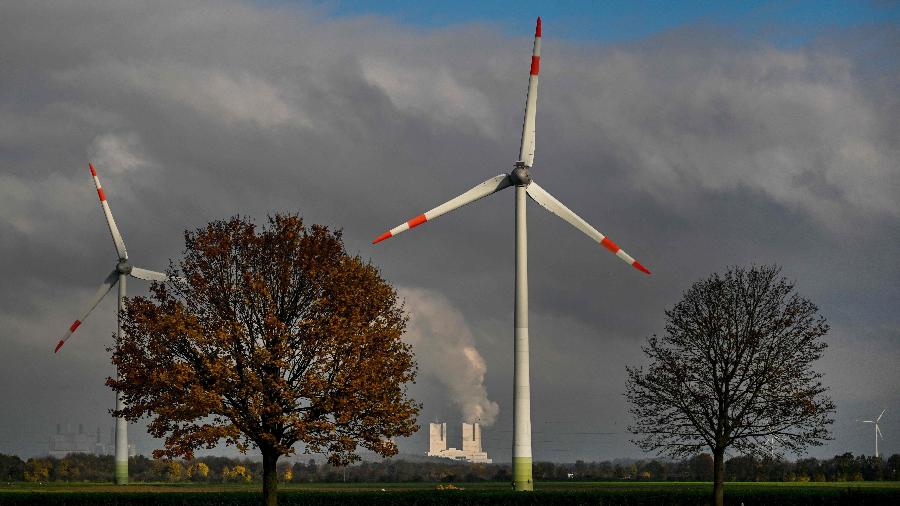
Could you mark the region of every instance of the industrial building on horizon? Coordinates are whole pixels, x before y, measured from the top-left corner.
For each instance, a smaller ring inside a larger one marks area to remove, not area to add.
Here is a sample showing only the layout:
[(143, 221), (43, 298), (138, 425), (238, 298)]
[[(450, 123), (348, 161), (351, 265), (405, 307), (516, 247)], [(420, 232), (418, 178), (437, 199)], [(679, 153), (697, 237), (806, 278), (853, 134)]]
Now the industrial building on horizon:
[(462, 423), (462, 450), (447, 447), (447, 436), (446, 423), (430, 423), (429, 431), (430, 435), (428, 456), (448, 458), (456, 460), (463, 460), (474, 463), (493, 463), (486, 453), (482, 448), (482, 442), (481, 427), (479, 423)]
[[(58, 458), (62, 458), (71, 453), (85, 453), (99, 456), (112, 454), (114, 445), (114, 432), (110, 433), (109, 443), (101, 442), (101, 429), (97, 427), (96, 436), (86, 433), (82, 424), (78, 424), (77, 433), (68, 423), (64, 427), (57, 423), (56, 434), (49, 437), (49, 455)], [(136, 455), (136, 447), (132, 444), (128, 445), (128, 453), (131, 458)]]

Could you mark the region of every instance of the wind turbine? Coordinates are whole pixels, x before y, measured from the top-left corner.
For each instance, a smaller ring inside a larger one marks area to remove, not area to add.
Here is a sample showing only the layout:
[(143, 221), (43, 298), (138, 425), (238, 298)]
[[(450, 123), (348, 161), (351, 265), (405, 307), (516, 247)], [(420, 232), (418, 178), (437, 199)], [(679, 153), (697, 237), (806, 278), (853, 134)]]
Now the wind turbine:
[[(117, 227), (113, 217), (104, 192), (94, 167), (89, 163), (90, 170), (118, 257), (117, 263), (112, 272), (108, 275), (91, 300), (81, 318), (74, 321), (56, 346), (54, 353), (58, 352), (65, 343), (110, 290), (118, 283), (118, 313), (124, 309), (124, 299), (126, 295), (126, 279), (129, 275), (136, 278), (151, 281), (165, 281), (169, 279), (166, 274), (135, 267), (129, 261), (124, 241)], [(115, 483), (123, 485), (128, 483), (128, 452), (127, 421), (122, 417), (117, 417), (116, 421), (115, 452)], [(120, 394), (116, 392), (116, 410), (122, 410), (125, 406)], [(117, 316), (117, 335), (121, 340), (122, 334), (121, 319)]]
[(862, 423), (873, 423), (875, 432), (874, 436), (875, 440), (875, 455), (876, 459), (879, 455), (878, 448), (878, 443), (879, 435), (883, 440), (883, 435), (881, 432), (878, 424), (883, 415), (886, 410), (886, 407), (875, 420), (862, 420)]
[(374, 244), (511, 186), (515, 186), (515, 258), (514, 369), (514, 412), (513, 477), (515, 490), (533, 490), (529, 369), (527, 267), (526, 194), (537, 203), (584, 233), (633, 267), (649, 275), (648, 270), (604, 235), (599, 232), (533, 181), (530, 172), (534, 160), (536, 103), (540, 61), (541, 37), (541, 18), (537, 20), (519, 156), (511, 172), (493, 177), (462, 194), (386, 232), (374, 240)]

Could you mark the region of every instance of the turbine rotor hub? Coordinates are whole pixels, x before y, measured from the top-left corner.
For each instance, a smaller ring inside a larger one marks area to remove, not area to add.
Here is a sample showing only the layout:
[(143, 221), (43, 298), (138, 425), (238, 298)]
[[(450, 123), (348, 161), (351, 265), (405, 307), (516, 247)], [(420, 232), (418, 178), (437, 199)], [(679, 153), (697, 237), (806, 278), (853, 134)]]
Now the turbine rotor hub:
[(520, 161), (515, 164), (513, 171), (509, 175), (511, 180), (515, 186), (528, 186), (531, 182), (532, 179), (530, 173), (529, 167), (525, 166), (524, 162)]
[(133, 266), (126, 260), (122, 260), (117, 263), (116, 267), (116, 271), (120, 274), (127, 275), (131, 273)]

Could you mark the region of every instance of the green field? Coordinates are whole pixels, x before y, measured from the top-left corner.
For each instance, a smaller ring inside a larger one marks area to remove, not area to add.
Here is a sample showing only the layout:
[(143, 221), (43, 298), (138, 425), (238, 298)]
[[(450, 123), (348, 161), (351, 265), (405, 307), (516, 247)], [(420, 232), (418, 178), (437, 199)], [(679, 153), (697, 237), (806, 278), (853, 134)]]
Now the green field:
[[(508, 484), (491, 482), (455, 483), (461, 490), (437, 490), (438, 483), (339, 483), (281, 484), (279, 491), (279, 503), (286, 505), (323, 505), (350, 506), (360, 504), (439, 505), (443, 504), (504, 505), (574, 504), (609, 505), (692, 505), (707, 504), (712, 484), (696, 482), (538, 482), (534, 493), (513, 493)], [(90, 504), (105, 505), (149, 505), (153, 504), (234, 505), (257, 504), (261, 498), (259, 484), (140, 483), (121, 487), (108, 484), (86, 483), (50, 483), (46, 484), (12, 483), (0, 485), (0, 504), (30, 505), (35, 504), (64, 505)], [(726, 483), (726, 504), (737, 505), (868, 505), (900, 504), (900, 482), (829, 482), (825, 483)]]

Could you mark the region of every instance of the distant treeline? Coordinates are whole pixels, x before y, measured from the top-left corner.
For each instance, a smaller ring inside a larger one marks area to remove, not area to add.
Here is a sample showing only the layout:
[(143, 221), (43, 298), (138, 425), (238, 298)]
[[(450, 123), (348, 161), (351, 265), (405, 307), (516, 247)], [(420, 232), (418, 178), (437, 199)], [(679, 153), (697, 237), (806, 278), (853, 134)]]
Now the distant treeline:
[[(347, 467), (336, 467), (311, 460), (307, 462), (280, 462), (279, 476), (282, 482), (439, 482), (511, 481), (510, 466), (505, 464), (472, 464), (447, 460), (412, 461), (390, 459), (379, 462), (366, 462)], [(801, 459), (794, 462), (741, 456), (726, 460), (726, 481), (900, 481), (900, 454), (895, 454), (886, 459), (846, 453), (829, 459)], [(713, 474), (713, 461), (710, 455), (702, 454), (682, 461), (645, 460), (561, 463), (537, 462), (534, 466), (534, 479), (542, 481), (711, 481)], [(191, 460), (158, 460), (140, 456), (129, 459), (130, 480), (138, 482), (252, 482), (261, 480), (263, 466), (259, 461), (221, 457), (202, 457)], [(70, 454), (63, 458), (49, 457), (30, 458), (26, 462), (17, 456), (0, 454), (0, 481), (12, 482), (81, 481), (112, 482), (114, 466), (113, 456), (98, 456), (90, 454)]]

